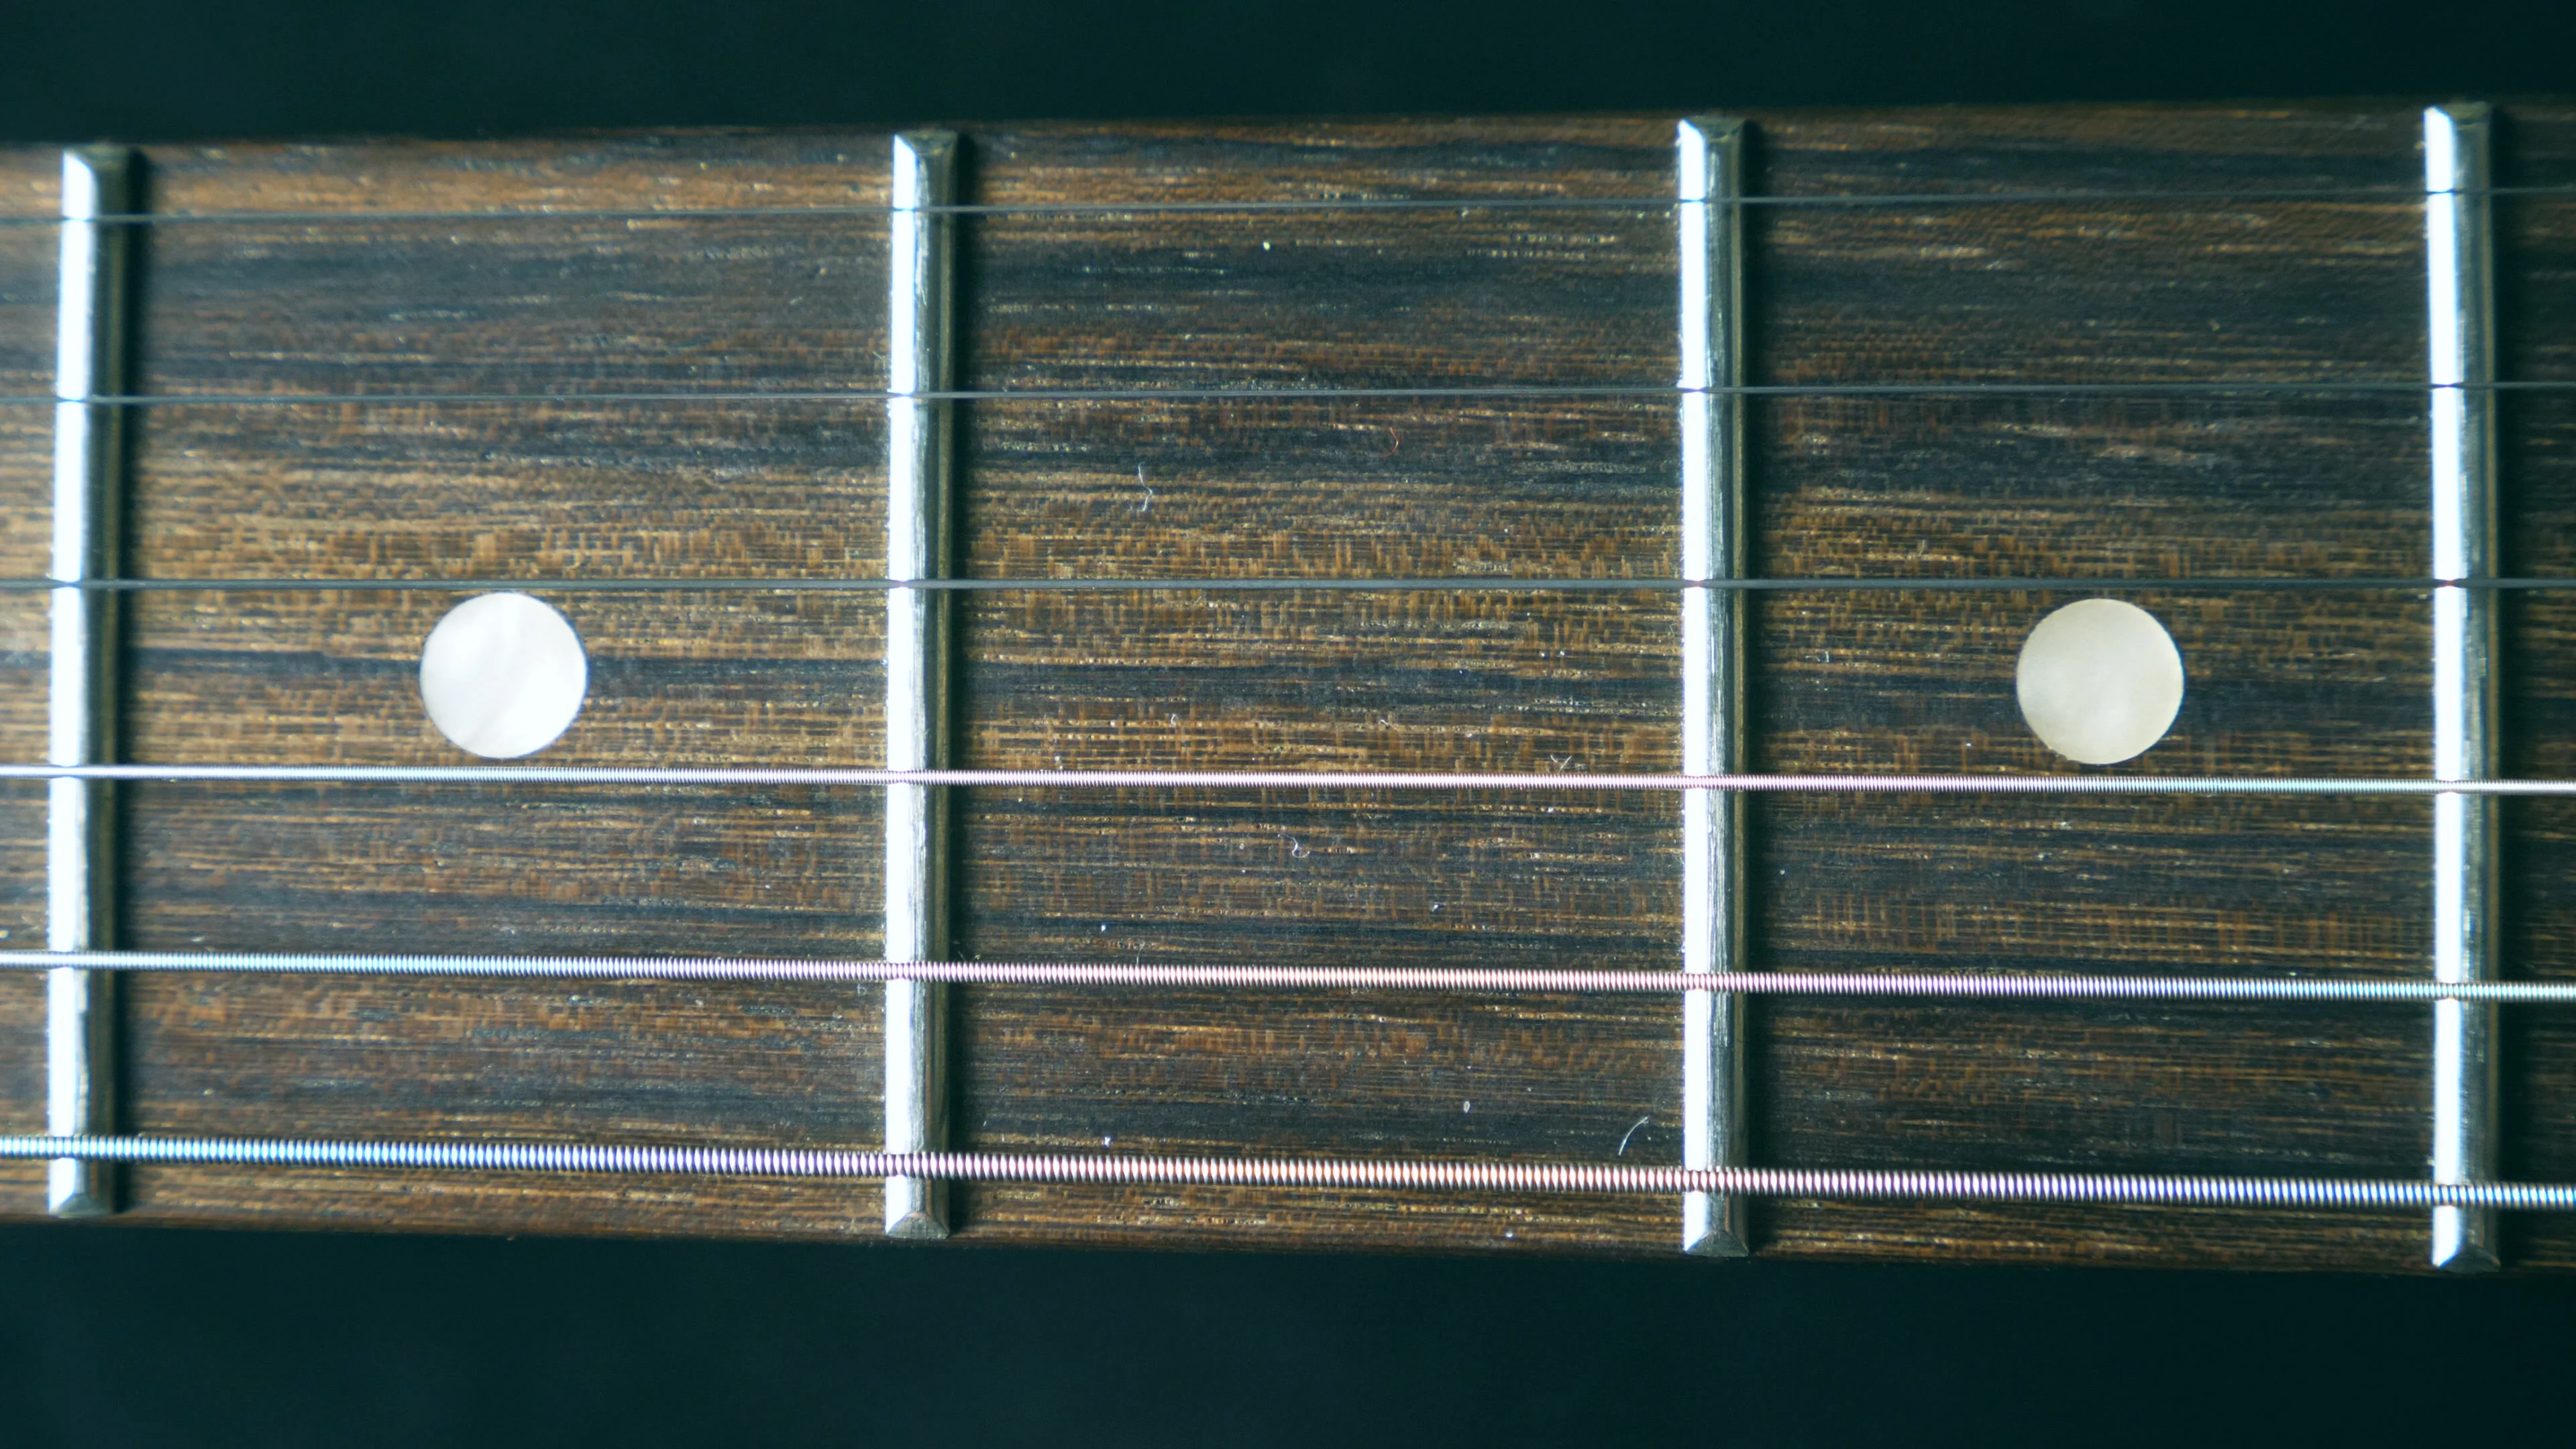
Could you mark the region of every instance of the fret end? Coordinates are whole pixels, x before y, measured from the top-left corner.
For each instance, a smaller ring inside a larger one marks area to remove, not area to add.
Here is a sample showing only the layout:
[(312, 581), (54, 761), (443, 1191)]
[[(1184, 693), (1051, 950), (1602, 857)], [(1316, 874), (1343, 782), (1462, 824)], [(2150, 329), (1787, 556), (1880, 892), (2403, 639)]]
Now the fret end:
[(1750, 1256), (1751, 1247), (1743, 1229), (1744, 1204), (1739, 1197), (1690, 1192), (1684, 1198), (1683, 1254), (1716, 1259), (1742, 1259)]
[(48, 1164), (46, 1202), (47, 1215), (58, 1220), (100, 1219), (113, 1216), (117, 1212), (115, 1164), (74, 1158), (52, 1159)]
[(951, 1228), (947, 1218), (944, 1185), (920, 1179), (888, 1179), (884, 1233), (890, 1239), (914, 1241), (943, 1241), (951, 1235)]
[(2496, 1229), (2495, 1213), (2491, 1210), (2443, 1206), (2434, 1210), (2430, 1263), (2436, 1270), (2451, 1274), (2470, 1275), (2497, 1272), (2503, 1264), (2495, 1247)]
[(1684, 139), (1697, 139), (1711, 145), (1728, 145), (1739, 141), (1746, 127), (1746, 121), (1737, 117), (1712, 115), (1698, 115), (1684, 118), (1678, 123)]

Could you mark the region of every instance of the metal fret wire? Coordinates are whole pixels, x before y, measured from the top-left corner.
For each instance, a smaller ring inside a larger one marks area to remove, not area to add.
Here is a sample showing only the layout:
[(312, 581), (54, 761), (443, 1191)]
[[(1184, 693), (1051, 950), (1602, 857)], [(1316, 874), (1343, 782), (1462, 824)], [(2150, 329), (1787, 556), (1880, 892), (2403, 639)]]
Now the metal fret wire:
[(405, 766), (255, 765), (165, 763), (66, 765), (0, 763), (0, 779), (76, 779), (266, 783), (616, 784), (859, 787), (894, 785), (1046, 789), (1513, 790), (1595, 792), (1668, 792), (1701, 789), (1777, 793), (2082, 795), (2430, 796), (2448, 794), (2532, 797), (2576, 796), (2576, 779), (2487, 779), (2467, 781), (2372, 777), (1668, 774), (1546, 774), (1335, 771), (1043, 770), (897, 770), (825, 767)]
[[(2425, 238), (2430, 443), (2429, 540), (2433, 572), (2451, 577), (2490, 574), (2503, 550), (2498, 523), (2495, 394), (2471, 394), (2455, 385), (2487, 380), (2496, 372), (2493, 209), (2483, 199), (2460, 194), (2486, 185), (2493, 114), (2484, 102), (2431, 106), (2424, 112)], [(2431, 595), (2432, 776), (2443, 780), (2500, 775), (2501, 647), (2498, 595), (2445, 588)], [(2432, 973), (2437, 982), (2489, 979), (2499, 976), (2502, 824), (2494, 800), (2442, 794), (2434, 799), (2431, 823)], [(2429, 1164), (2435, 1181), (2467, 1181), (2495, 1176), (2500, 1135), (2496, 1008), (2452, 999), (2433, 1003)], [(2432, 1214), (2429, 1262), (2449, 1272), (2486, 1272), (2500, 1265), (2494, 1215), (2445, 1206)]]
[[(88, 404), (93, 396), (125, 392), (131, 384), (127, 340), (134, 276), (129, 233), (89, 222), (100, 210), (123, 211), (132, 205), (137, 159), (124, 148), (104, 146), (62, 152), (56, 310), (56, 366), (49, 575), (68, 586), (52, 592), (47, 657), (48, 760), (69, 765), (117, 758), (118, 598), (76, 588), (78, 580), (117, 571), (126, 469), (123, 415)], [(46, 973), (45, 1060), (46, 1131), (61, 1133), (112, 1132), (117, 1114), (116, 978), (65, 966)], [(110, 786), (57, 779), (47, 789), (44, 879), (46, 946), (93, 950), (113, 943), (116, 811)], [(51, 1217), (85, 1218), (112, 1214), (117, 1196), (113, 1173), (99, 1164), (63, 1158), (48, 1164), (45, 1206)]]
[(1673, 1195), (1691, 1191), (1777, 1198), (1913, 1199), (2269, 1208), (2428, 1209), (2445, 1205), (2576, 1212), (2576, 1184), (2492, 1183), (2438, 1185), (2427, 1181), (2099, 1174), (1631, 1166), (1614, 1164), (969, 1153), (892, 1153), (820, 1149), (193, 1138), (0, 1136), (0, 1160), (73, 1158), (124, 1163), (482, 1171), (637, 1173), (839, 1179), (917, 1177), (961, 1181)]
[(2547, 1005), (2576, 1005), (2576, 981), (2442, 983), (2418, 980), (1973, 974), (1966, 972), (1808, 973), (1695, 973), (1667, 971), (1278, 966), (1227, 964), (917, 961), (840, 959), (241, 952), (237, 953), (102, 951), (71, 953), (0, 951), (0, 970), (30, 970), (63, 965), (120, 972), (468, 979), (864, 983), (915, 980), (959, 984), (1174, 988), (1671, 995), (1696, 991), (1821, 998), (1919, 998), (1973, 1001), (2066, 1000), (2370, 1004), (2417, 1004), (2452, 999)]
[[(955, 197), (958, 137), (923, 131), (894, 137), (889, 264), (886, 469), (886, 555), (888, 576), (910, 581), (952, 573), (954, 497), (953, 407), (913, 400), (922, 391), (949, 387), (954, 379), (954, 224), (920, 210)], [(888, 591), (883, 672), (883, 764), (912, 771), (949, 765), (951, 595), (897, 587)], [(883, 796), (882, 948), (890, 959), (936, 959), (946, 955), (949, 910), (949, 792), (915, 786), (887, 786)], [(952, 1097), (947, 1068), (947, 992), (917, 978), (895, 978), (882, 989), (882, 1148), (897, 1153), (945, 1150)], [(937, 1240), (950, 1231), (946, 1183), (898, 1175), (885, 1180), (882, 1223), (889, 1237)]]

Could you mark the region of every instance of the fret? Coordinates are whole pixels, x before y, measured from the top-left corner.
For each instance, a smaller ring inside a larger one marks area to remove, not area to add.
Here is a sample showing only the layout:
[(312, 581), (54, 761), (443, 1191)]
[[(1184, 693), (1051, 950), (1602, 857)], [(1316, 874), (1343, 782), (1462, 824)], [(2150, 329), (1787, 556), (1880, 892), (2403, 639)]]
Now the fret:
[[(105, 147), (67, 151), (62, 155), (52, 492), (50, 579), (61, 585), (116, 574), (119, 568), (125, 421), (120, 411), (91, 401), (125, 391), (129, 238), (118, 228), (100, 226), (94, 218), (133, 206), (132, 157)], [(87, 766), (115, 759), (119, 601), (115, 596), (57, 587), (49, 595), (47, 764)], [(47, 781), (45, 840), (45, 946), (54, 952), (104, 950), (114, 943), (114, 786), (108, 782), (58, 778)], [(48, 1133), (100, 1134), (116, 1131), (116, 977), (74, 967), (45, 971), (45, 1118)], [(115, 1172), (107, 1163), (63, 1158), (47, 1162), (45, 1211), (62, 1218), (98, 1217), (115, 1211)]]
[[(955, 200), (956, 137), (943, 133), (914, 133), (895, 138), (889, 317), (887, 571), (897, 581), (945, 577), (951, 573), (950, 404), (917, 400), (920, 393), (944, 391), (952, 384), (951, 222), (921, 209)], [(951, 595), (898, 587), (887, 592), (885, 762), (890, 771), (946, 768), (950, 741)], [(949, 958), (949, 792), (937, 787), (899, 784), (886, 786), (885, 953), (888, 960), (938, 961)], [(899, 1153), (945, 1151), (949, 1111), (947, 990), (935, 982), (898, 980), (884, 986), (885, 1151)], [(886, 1182), (885, 1223), (889, 1236), (935, 1238), (948, 1234), (946, 1183), (938, 1178), (898, 1178)]]
[[(1672, 119), (973, 131), (975, 203), (1138, 206), (1136, 213), (961, 215), (960, 388), (1617, 386), (1634, 392), (972, 400), (958, 405), (958, 568), (982, 577), (1682, 577)], [(144, 392), (697, 391), (695, 401), (139, 407), (130, 572), (157, 577), (869, 578), (885, 575), (885, 235), (885, 137), (152, 152), (160, 208), (387, 213), (364, 223), (208, 220), (154, 229)], [(1781, 197), (2308, 188), (2309, 198), (2132, 197), (1748, 208), (1747, 356), (1754, 384), (2066, 385), (2061, 393), (1743, 397), (1749, 548), (1765, 577), (2428, 579), (2420, 109), (2346, 108), (1755, 117), (1751, 185)], [(956, 599), (963, 766), (1669, 771), (1681, 758), (1679, 591), (1628, 594), (994, 593)], [(157, 784), (127, 786), (127, 945), (874, 955), (884, 819), (872, 790)], [(958, 802), (957, 952), (974, 958), (1670, 968), (1684, 932), (1678, 812), (1661, 796), (1324, 794), (969, 789)], [(1679, 1001), (993, 984), (957, 986), (955, 1145), (968, 1150), (1673, 1163), (1683, 1156)], [(1749, 804), (1750, 965), (2426, 978), (2430, 800), (1763, 797)], [(777, 1143), (869, 1150), (883, 1138), (877, 1015), (845, 985), (300, 982), (177, 975), (130, 981), (131, 1129), (215, 1136)], [(2424, 1178), (2432, 1053), (2423, 1007), (1762, 1000), (1748, 1014), (1751, 1163)], [(2010, 705), (2011, 660), (2031, 621), (2086, 591), (2133, 598), (2173, 630), (2191, 674), (2183, 718), (2135, 774), (2432, 774), (2432, 607), (2425, 592), (2108, 588), (2007, 593), (1765, 593), (1746, 602), (1753, 770), (2051, 771)], [(546, 763), (871, 763), (884, 756), (885, 612), (869, 594), (564, 594), (601, 692)], [(443, 764), (408, 694), (409, 649), (454, 596), (238, 590), (132, 598), (128, 757)], [(1404, 1245), (1670, 1254), (1677, 1203), (1661, 1199), (987, 1182), (958, 1189), (957, 1232), (979, 1240)], [(526, 1229), (878, 1233), (865, 1185), (137, 1166), (135, 1217)], [(2425, 1214), (1785, 1200), (1749, 1212), (1757, 1252), (2396, 1266), (2425, 1260)], [(2569, 201), (2497, 196), (2504, 380), (2563, 380)], [(2505, 600), (2504, 774), (2568, 777), (2562, 593)], [(2562, 576), (2565, 400), (2521, 392), (2498, 404), (2513, 573)], [(2568, 1181), (2569, 1050), (2553, 1007), (2509, 1011), (2503, 1177)], [(2564, 975), (2565, 805), (2521, 800), (2502, 812), (2511, 974)], [(442, 208), (844, 207), (832, 217), (434, 221)], [(2517, 107), (2508, 180), (2547, 186), (2575, 177), (2564, 111)], [(1547, 200), (1550, 208), (1159, 215), (1148, 203)], [(2112, 393), (2089, 385), (2249, 380), (2387, 391)], [(2509, 1217), (2508, 1262), (2561, 1262), (2568, 1224)], [(34, 467), (26, 421), (0, 417), (0, 487)], [(28, 1007), (0, 981), (0, 1058), (23, 1062)], [(7, 1128), (38, 1123), (29, 1082), (0, 1078)], [(774, 382), (851, 401), (712, 397)]]
[[(2492, 577), (2497, 571), (2494, 396), (2470, 391), (2495, 379), (2492, 203), (2481, 194), (2489, 180), (2489, 109), (2475, 104), (2428, 108), (2425, 139), (2430, 404), (2432, 564), (2442, 578)], [(2497, 608), (2494, 595), (2447, 587), (2433, 593), (2433, 774), (2438, 781), (2491, 778), (2497, 763)], [(2445, 794), (2433, 800), (2433, 967), (2437, 981), (2493, 980), (2499, 975), (2498, 816), (2491, 799)], [(2495, 1174), (2496, 1018), (2492, 1004), (2445, 1001), (2434, 1010), (2432, 1168), (2436, 1182), (2467, 1182)], [(2444, 1206), (2433, 1214), (2431, 1261), (2451, 1271), (2490, 1271), (2498, 1265), (2495, 1214)]]
[[(1709, 391), (1745, 384), (1743, 213), (1733, 202), (1744, 193), (1744, 126), (1727, 118), (1681, 122), (1677, 145), (1680, 357), (1681, 572), (1691, 583), (1746, 575), (1744, 399)], [(1747, 757), (1744, 676), (1747, 601), (1738, 593), (1685, 587), (1681, 603), (1681, 767), (1686, 774), (1742, 773)], [(1694, 789), (1682, 793), (1683, 970), (1700, 974), (1736, 972), (1746, 967), (1744, 799), (1735, 792)], [(1737, 1167), (1747, 1163), (1743, 1001), (1732, 993), (1692, 992), (1684, 995), (1683, 1159), (1688, 1168)], [(1682, 1249), (1702, 1256), (1741, 1257), (1749, 1252), (1742, 1201), (1695, 1192), (1683, 1198)]]

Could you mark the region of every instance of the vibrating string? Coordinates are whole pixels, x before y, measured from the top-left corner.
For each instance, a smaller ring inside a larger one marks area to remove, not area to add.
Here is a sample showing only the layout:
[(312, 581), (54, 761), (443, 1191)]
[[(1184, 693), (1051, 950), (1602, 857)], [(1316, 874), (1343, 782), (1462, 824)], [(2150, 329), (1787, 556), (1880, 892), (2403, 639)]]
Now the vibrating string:
[[(881, 404), (889, 401), (974, 403), (1207, 402), (1293, 404), (1318, 401), (1413, 400), (1675, 399), (1684, 391), (1669, 384), (1485, 384), (1429, 386), (1264, 386), (958, 389), (901, 393), (869, 388), (612, 391), (261, 392), (174, 394), (100, 394), (77, 399), (85, 405), (139, 409), (332, 406), (509, 406), (699, 404)], [(1754, 398), (2010, 397), (2039, 399), (2209, 397), (2280, 395), (2426, 396), (2433, 392), (2576, 392), (2576, 379), (2536, 379), (2454, 384), (2379, 379), (2223, 380), (2060, 382), (1878, 382), (1753, 384), (1689, 390), (1696, 393)], [(0, 394), (0, 406), (56, 407), (67, 400), (48, 394)]]
[(1199, 789), (1454, 792), (1670, 793), (1699, 790), (1746, 793), (1892, 795), (2421, 797), (2456, 795), (2514, 798), (2576, 796), (2576, 778), (2443, 780), (2386, 777), (2130, 776), (1927, 774), (1731, 774), (1513, 773), (1296, 770), (1271, 771), (938, 769), (898, 770), (820, 766), (463, 766), (257, 765), (175, 762), (66, 765), (0, 763), (0, 780), (73, 779), (103, 781), (170, 782), (762, 787), (927, 787), (1080, 790)]
[(2180, 1176), (2102, 1174), (1677, 1167), (1590, 1163), (1224, 1158), (1123, 1154), (893, 1153), (816, 1148), (754, 1148), (501, 1142), (365, 1142), (304, 1139), (0, 1136), (0, 1160), (79, 1158), (120, 1163), (503, 1172), (610, 1173), (829, 1179), (931, 1177), (965, 1181), (1380, 1190), (1459, 1190), (1490, 1193), (1673, 1194), (1697, 1191), (1775, 1198), (1907, 1199), (2388, 1210), (2452, 1205), (2576, 1212), (2576, 1184)]
[(1971, 1002), (2042, 1000), (2415, 1005), (2446, 999), (2553, 1005), (2576, 1004), (2576, 981), (2488, 981), (2459, 983), (2363, 978), (2014, 975), (1961, 971), (1699, 973), (1618, 969), (1439, 968), (1069, 962), (913, 961), (860, 959), (91, 950), (79, 951), (0, 950), (0, 971), (75, 968), (137, 973), (334, 976), (572, 981), (864, 984), (900, 980), (953, 984), (1248, 990), (1582, 994), (1665, 996), (1701, 991), (1784, 997), (1920, 999)]
[(73, 589), (102, 592), (474, 592), (526, 590), (567, 593), (879, 593), (894, 589), (967, 593), (1045, 592), (1370, 593), (1664, 593), (1698, 589), (1722, 592), (1937, 592), (2428, 592), (2438, 589), (2546, 591), (2576, 588), (2576, 577), (2453, 579), (2402, 577), (1906, 577), (1683, 580), (1675, 578), (1558, 578), (1499, 576), (1400, 578), (1263, 576), (1196, 578), (824, 578), (558, 577), (478, 578), (97, 578), (66, 582), (37, 577), (0, 578), (0, 593)]
[[(1670, 195), (1597, 196), (1320, 197), (1316, 198), (1018, 202), (933, 204), (910, 209), (926, 214), (968, 217), (1279, 214), (1418, 212), (1674, 211), (1682, 203)], [(100, 224), (139, 227), (272, 224), (296, 225), (561, 221), (656, 221), (883, 218), (895, 209), (883, 203), (730, 207), (529, 207), (468, 210), (212, 211), (104, 214), (93, 219)], [(1929, 192), (1761, 194), (1710, 199), (1705, 205), (1749, 209), (1855, 208), (1859, 209), (2094, 204), (2367, 202), (2420, 203), (2425, 193), (2419, 185), (2278, 188), (2066, 189)], [(2543, 198), (2576, 195), (2576, 183), (2460, 188), (2460, 196)], [(57, 215), (0, 215), (0, 226), (58, 225)]]

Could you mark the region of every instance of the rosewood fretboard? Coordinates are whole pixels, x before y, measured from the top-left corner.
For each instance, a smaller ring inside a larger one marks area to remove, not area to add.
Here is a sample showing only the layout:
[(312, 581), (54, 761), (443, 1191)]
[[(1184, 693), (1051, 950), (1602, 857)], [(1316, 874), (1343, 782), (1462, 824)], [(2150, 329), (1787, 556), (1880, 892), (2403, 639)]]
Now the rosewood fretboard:
[[(2430, 609), (2422, 591), (2121, 589), (2118, 579), (2426, 576), (2426, 260), (2419, 104), (1750, 114), (1746, 265), (1747, 378), (1756, 384), (2066, 385), (1745, 399), (1751, 567), (1762, 576), (2095, 579), (2047, 591), (1767, 592), (1750, 602), (1750, 766), (1761, 771), (2059, 772), (2014, 706), (2014, 652), (2053, 605), (2102, 591), (2148, 606), (2176, 636), (2192, 680), (2177, 726), (2131, 773), (2422, 777), (2430, 771)], [(886, 571), (887, 136), (694, 134), (538, 141), (147, 147), (121, 572), (139, 579), (805, 579)], [(956, 408), (957, 568), (982, 577), (1671, 578), (1678, 568), (1673, 116), (1590, 119), (963, 127), (955, 376)], [(1679, 766), (1678, 604), (1671, 592), (1210, 592), (968, 593), (957, 600), (955, 763), (967, 767), (1658, 772)], [(162, 783), (120, 789), (117, 944), (139, 950), (466, 951), (870, 957), (883, 945), (881, 797), (872, 789)], [(1681, 913), (1677, 806), (1669, 795), (989, 789), (955, 797), (953, 952), (963, 959), (1674, 968)], [(121, 1125), (138, 1134), (875, 1146), (880, 1139), (878, 995), (851, 986), (436, 982), (147, 975), (123, 983)], [(1680, 1158), (1680, 1005), (1672, 999), (978, 986), (953, 996), (953, 1143), (970, 1149), (1670, 1162)], [(1752, 802), (1749, 942), (1755, 966), (2422, 978), (2431, 917), (2425, 799), (1817, 797)], [(1774, 1001), (1749, 1013), (1752, 1155), (1780, 1164), (2423, 1177), (2428, 1135), (2429, 1017), (2380, 1007)], [(454, 764), (417, 699), (419, 645), (452, 593), (232, 589), (125, 596), (118, 748), (139, 762)], [(886, 603), (876, 593), (556, 593), (592, 654), (589, 704), (543, 764), (875, 764), (882, 759)], [(167, 1166), (126, 1175), (128, 1221), (875, 1238), (875, 1184)], [(956, 1232), (967, 1240), (1672, 1253), (1673, 1198), (991, 1186), (960, 1189)], [(2402, 1268), (2424, 1260), (2423, 1214), (1788, 1201), (1754, 1210), (1760, 1253)], [(2504, 105), (2496, 130), (2500, 377), (2576, 383), (2576, 107)], [(2576, 576), (2576, 392), (2537, 388), (2499, 402), (2505, 573)], [(0, 155), (0, 395), (53, 395), (58, 153)], [(2504, 600), (2506, 773), (2576, 777), (2576, 593), (2531, 589)], [(2576, 805), (2534, 799), (2504, 808), (2509, 974), (2576, 978)], [(2576, 1181), (2576, 1017), (2526, 1006), (2503, 1016), (2504, 1173)], [(54, 412), (0, 406), (0, 576), (46, 572)], [(0, 596), (0, 759), (45, 756), (45, 595)], [(44, 784), (0, 787), (0, 947), (44, 941)], [(43, 1126), (42, 985), (0, 977), (0, 1133)], [(2508, 1263), (2576, 1264), (2576, 1217), (2508, 1217)], [(4, 1165), (0, 1212), (40, 1211), (41, 1168)]]

